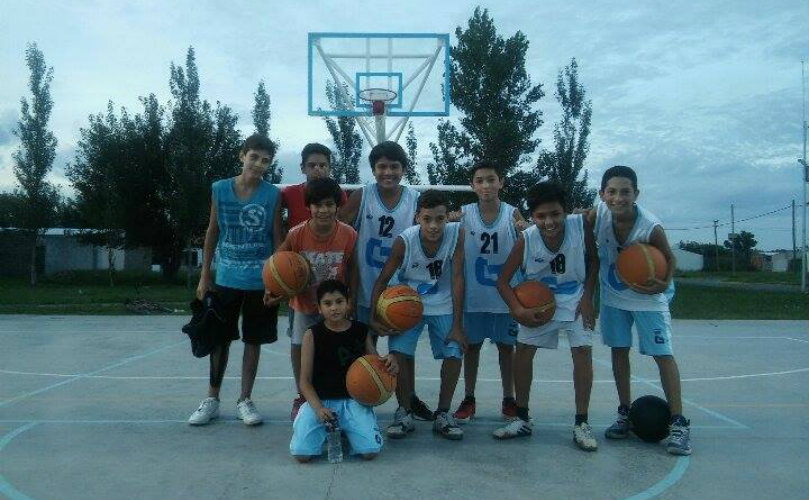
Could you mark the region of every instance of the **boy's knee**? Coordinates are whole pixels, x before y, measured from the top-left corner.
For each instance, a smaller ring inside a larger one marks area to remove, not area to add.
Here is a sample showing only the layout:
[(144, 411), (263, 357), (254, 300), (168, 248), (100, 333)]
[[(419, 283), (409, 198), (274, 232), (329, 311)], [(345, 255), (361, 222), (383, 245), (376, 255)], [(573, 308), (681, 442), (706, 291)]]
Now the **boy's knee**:
[(501, 343), (496, 343), (498, 350), (502, 352), (507, 353), (513, 352), (515, 348), (514, 345)]

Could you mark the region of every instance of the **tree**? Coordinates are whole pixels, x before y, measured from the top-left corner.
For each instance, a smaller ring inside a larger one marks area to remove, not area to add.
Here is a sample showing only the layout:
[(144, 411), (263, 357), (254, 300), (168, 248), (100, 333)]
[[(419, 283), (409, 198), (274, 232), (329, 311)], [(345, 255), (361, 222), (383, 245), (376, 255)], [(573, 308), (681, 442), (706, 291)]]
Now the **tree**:
[(746, 231), (741, 231), (733, 241), (725, 240), (724, 243), (725, 248), (733, 250), (738, 253), (749, 256), (758, 243), (754, 236), (754, 234)]
[(406, 181), (411, 185), (417, 185), (421, 183), (420, 177), (417, 170), (418, 164), (418, 145), (413, 124), (409, 121), (408, 126), (408, 131), (406, 137), (407, 152), (410, 163), (409, 167), (405, 173)]
[[(264, 81), (261, 79), (254, 97), (255, 101), (252, 115), (256, 133), (269, 138), (270, 129), (271, 113), (270, 106), (271, 102), (270, 97), (265, 88)], [(283, 168), (279, 167), (276, 157), (273, 161), (264, 177), (270, 183), (277, 184), (281, 182), (283, 174)], [(273, 141), (276, 146), (277, 151), (280, 145), (277, 141)]]
[[(437, 143), (428, 144), (434, 161), (427, 164), (427, 171), (430, 184), (435, 185), (463, 185), (468, 183), (468, 168), (471, 163), (464, 153), (464, 138), (461, 132), (457, 130), (451, 122), (446, 120), (440, 120), (437, 129), (438, 134)], [(467, 193), (452, 193), (447, 197), (454, 209), (459, 205), (473, 201), (474, 196)]]
[(589, 139), (592, 110), (591, 101), (586, 98), (586, 90), (579, 80), (577, 60), (573, 58), (568, 66), (558, 72), (555, 95), (562, 109), (562, 117), (554, 126), (554, 150), (543, 149), (538, 158), (536, 168), (539, 179), (555, 181), (570, 192), (569, 206), (565, 207), (569, 212), (575, 208), (591, 207), (597, 191), (587, 187), (588, 173), (585, 169), (582, 178), (578, 179), (589, 151)]
[[(356, 128), (355, 118), (343, 116), (334, 117), (324, 116), (324, 122), (335, 146), (331, 171), (334, 178), (339, 183), (359, 184), (360, 180), (359, 171), (359, 164), (362, 154), (362, 138)], [(328, 81), (326, 91), (327, 97), (333, 109), (350, 109), (354, 107), (347, 101), (348, 89), (344, 84), (342, 93), (336, 83)]]
[(29, 87), (32, 95), (30, 105), (25, 97), (21, 98), (21, 116), (14, 134), (21, 139), (20, 147), (13, 155), (14, 161), (13, 172), (20, 186), (15, 192), (23, 202), (26, 209), (16, 217), (16, 225), (30, 234), (30, 284), (35, 285), (37, 280), (36, 267), (36, 248), (42, 231), (55, 221), (59, 197), (55, 187), (46, 180), (54, 161), (57, 141), (53, 133), (47, 128), (53, 104), (50, 92), (50, 85), (53, 78), (53, 67), (47, 67), (44, 56), (35, 43), (30, 43), (26, 50), (26, 62), (30, 72)]

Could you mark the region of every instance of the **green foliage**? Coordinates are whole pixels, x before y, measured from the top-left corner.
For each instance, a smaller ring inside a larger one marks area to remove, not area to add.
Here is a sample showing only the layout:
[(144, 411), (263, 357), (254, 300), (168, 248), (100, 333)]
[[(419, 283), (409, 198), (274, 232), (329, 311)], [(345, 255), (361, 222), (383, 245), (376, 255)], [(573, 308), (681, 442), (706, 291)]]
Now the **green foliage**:
[(417, 185), (421, 183), (421, 180), (418, 171), (418, 144), (413, 123), (408, 121), (408, 131), (406, 137), (406, 148), (408, 157), (410, 164), (405, 173), (405, 177), (409, 185)]
[[(259, 82), (257, 90), (254, 96), (255, 101), (252, 113), (253, 121), (255, 128), (255, 133), (262, 135), (269, 138), (271, 115), (270, 105), (271, 103), (270, 97), (265, 88), (263, 80)], [(273, 160), (268, 170), (265, 174), (264, 179), (271, 183), (276, 184), (281, 182), (283, 175), (283, 168), (279, 167), (276, 157)], [(280, 145), (278, 141), (274, 141), (277, 151)]]
[[(336, 118), (324, 116), (324, 121), (335, 147), (332, 157), (331, 168), (332, 177), (339, 183), (360, 184), (359, 165), (362, 154), (362, 138), (357, 129), (357, 125), (354, 118), (341, 116)], [(340, 86), (329, 80), (326, 90), (327, 97), (333, 109), (353, 109), (349, 95), (349, 89), (344, 83)]]
[(592, 110), (591, 101), (586, 98), (586, 91), (578, 78), (578, 63), (574, 57), (568, 66), (558, 72), (555, 95), (562, 109), (562, 117), (554, 126), (554, 150), (543, 149), (538, 158), (536, 168), (539, 179), (555, 181), (569, 190), (570, 200), (567, 210), (592, 207), (597, 191), (587, 187), (588, 174), (585, 169), (581, 179), (579, 179), (589, 150), (589, 139)]

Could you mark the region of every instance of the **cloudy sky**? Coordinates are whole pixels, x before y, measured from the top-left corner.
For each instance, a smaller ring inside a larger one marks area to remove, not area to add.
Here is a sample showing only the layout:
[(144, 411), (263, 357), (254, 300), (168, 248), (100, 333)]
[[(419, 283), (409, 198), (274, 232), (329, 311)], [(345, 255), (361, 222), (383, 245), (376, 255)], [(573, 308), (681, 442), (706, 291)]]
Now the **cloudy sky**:
[[(781, 208), (802, 197), (797, 159), (802, 153), (801, 59), (809, 59), (809, 3), (804, 0), (754, 1), (743, 0), (675, 1), (598, 1), (540, 0), (485, 3), (503, 37), (522, 31), (530, 41), (528, 69), (533, 81), (544, 83), (547, 96), (539, 104), (546, 117), (539, 137), (550, 147), (552, 126), (559, 113), (552, 91), (557, 72), (574, 56), (579, 60), (581, 78), (593, 102), (592, 148), (587, 164), (592, 180), (613, 164), (635, 165), (640, 175), (641, 201), (664, 220), (672, 240), (713, 241), (712, 221), (730, 222), (730, 204), (735, 204), (737, 221)], [(0, 191), (14, 188), (11, 154), (19, 144), (12, 132), (18, 119), (20, 98), (28, 94), (24, 53), (27, 42), (36, 41), (54, 71), (52, 128), (60, 144), (51, 179), (64, 184), (64, 165), (73, 158), (75, 145), (89, 114), (104, 110), (108, 100), (132, 110), (138, 109), (137, 97), (154, 92), (164, 104), (169, 98), (168, 75), (171, 61), (182, 64), (189, 45), (196, 49), (204, 99), (226, 103), (239, 114), (241, 131), (252, 132), (250, 111), (257, 82), (264, 79), (272, 100), (272, 135), (281, 141), (285, 182), (299, 181), (296, 156), (303, 144), (315, 140), (329, 143), (323, 121), (306, 115), (306, 44), (309, 31), (450, 33), (467, 22), (476, 4), (462, 1), (360, 2), (201, 1), (51, 2), (0, 0)], [(737, 228), (754, 232), (764, 249), (793, 247), (790, 209), (737, 224)], [(435, 133), (435, 119), (417, 119), (421, 166), (425, 165)], [(720, 228), (720, 238), (726, 237), (730, 226)]]

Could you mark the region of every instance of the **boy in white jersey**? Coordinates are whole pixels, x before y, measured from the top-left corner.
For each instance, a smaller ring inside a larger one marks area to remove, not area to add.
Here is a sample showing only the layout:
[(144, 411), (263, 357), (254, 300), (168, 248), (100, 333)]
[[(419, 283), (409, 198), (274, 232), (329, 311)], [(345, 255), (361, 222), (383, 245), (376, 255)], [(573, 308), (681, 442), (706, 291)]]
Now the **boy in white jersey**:
[[(395, 239), (390, 256), (374, 285), (371, 304), (376, 302), (394, 274), (398, 272), (399, 282), (408, 285), (420, 294), (424, 308), (422, 320), (413, 329), (389, 336), (389, 350), (395, 354), (400, 370), (396, 392), (399, 407), (395, 412), (394, 421), (386, 430), (389, 438), (402, 438), (414, 430), (411, 396), (413, 392), (413, 377), (407, 371), (412, 369), (417, 342), (424, 327), (428, 327), (434, 359), (442, 359), (440, 393), (433, 428), (435, 432), (448, 439), (458, 440), (463, 438), (463, 432), (449, 412), (453, 395), (460, 373), (462, 356), (466, 346), (462, 325), (464, 283), (463, 278), (463, 231), (458, 223), (447, 223), (447, 204), (442, 194), (431, 189), (419, 196), (417, 214), (418, 226), (409, 227)], [(370, 312), (372, 323), (377, 323), (374, 307)]]
[(465, 271), (464, 328), (469, 346), (463, 360), (465, 396), (459, 407), (452, 415), (458, 422), (466, 422), (474, 418), (476, 410), (475, 392), (481, 348), (486, 337), (497, 345), (503, 391), (502, 414), (506, 419), (516, 418), (512, 364), (517, 332), (517, 326), (496, 289), (496, 279), (518, 236), (514, 222), (515, 218), (523, 220), (517, 209), (499, 199), (499, 193), (503, 186), (503, 181), (496, 167), (490, 162), (484, 160), (474, 164), (470, 173), (472, 187), (479, 201), (461, 207), (461, 222), (465, 234), (464, 265)]
[[(517, 412), (517, 418), (505, 426), (494, 431), (494, 437), (501, 439), (532, 435), (533, 426), (528, 413), (528, 406), (533, 373), (533, 361), (537, 348), (557, 349), (559, 333), (567, 334), (572, 356), (576, 412), (572, 438), (577, 446), (586, 451), (595, 451), (598, 447), (587, 418), (593, 376), (592, 365), (592, 333), (594, 326), (593, 296), (598, 268), (596, 249), (591, 229), (582, 215), (566, 215), (567, 195), (558, 184), (546, 182), (535, 185), (527, 194), (527, 205), (534, 225), (523, 232), (523, 238), (516, 242), (497, 280), (497, 288), (516, 320), (520, 323), (514, 365)], [(556, 307), (553, 317), (549, 322), (542, 324), (536, 311), (523, 308), (510, 285), (510, 280), (519, 267), (526, 279), (544, 283), (553, 291)]]
[[(652, 214), (635, 203), (639, 194), (636, 173), (627, 166), (614, 166), (603, 174), (600, 192), (601, 202), (588, 215), (594, 226), (600, 261), (600, 327), (604, 344), (611, 347), (613, 372), (619, 399), (618, 419), (606, 430), (606, 437), (616, 439), (627, 437), (630, 427), (628, 412), (631, 400), (629, 351), (632, 345), (632, 324), (637, 328), (640, 353), (654, 357), (658, 367), (662, 385), (672, 413), (666, 450), (673, 455), (691, 455), (690, 422), (682, 416), (680, 375), (671, 344), (671, 318), (668, 304), (673, 295), (672, 278), (676, 263), (660, 221)], [(628, 287), (617, 278), (615, 264), (618, 253), (625, 247), (634, 243), (645, 243), (654, 246), (664, 254), (668, 264), (668, 271), (664, 280), (651, 280), (642, 286)]]
[[(338, 214), (341, 221), (354, 227), (358, 234), (357, 238), (356, 255), (359, 270), (360, 286), (357, 295), (357, 320), (370, 324), (371, 295), (374, 284), (390, 254), (394, 240), (404, 230), (414, 224), (418, 191), (400, 184), (404, 173), (409, 166), (407, 155), (401, 146), (391, 141), (384, 141), (375, 146), (369, 154), (369, 161), (375, 182), (353, 192)], [(415, 416), (423, 420), (432, 420), (433, 412), (414, 393), (411, 405)], [(387, 329), (377, 324), (369, 325), (374, 333), (388, 335)], [(411, 364), (409, 372), (411, 379), (415, 374)]]

